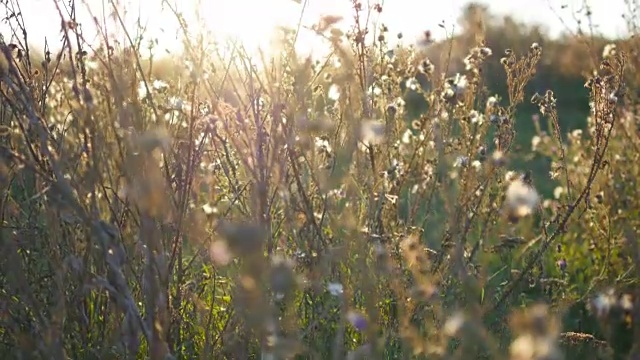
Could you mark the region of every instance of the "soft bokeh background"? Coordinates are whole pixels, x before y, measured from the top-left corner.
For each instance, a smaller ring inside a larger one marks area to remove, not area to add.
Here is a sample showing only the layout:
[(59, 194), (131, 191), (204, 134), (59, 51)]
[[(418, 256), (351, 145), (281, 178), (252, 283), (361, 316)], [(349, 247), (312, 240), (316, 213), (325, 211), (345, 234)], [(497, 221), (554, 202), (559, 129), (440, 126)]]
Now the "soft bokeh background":
[[(181, 46), (177, 20), (165, 4), (168, 3), (182, 11), (188, 22), (196, 31), (205, 28), (212, 31), (219, 37), (236, 38), (249, 48), (261, 47), (268, 48), (272, 30), (279, 25), (296, 26), (300, 20), (302, 26), (310, 26), (318, 20), (320, 16), (329, 14), (350, 17), (351, 8), (349, 0), (211, 0), (158, 1), (123, 0), (113, 2), (127, 11), (125, 22), (128, 29), (134, 29), (140, 20), (148, 38), (160, 40), (159, 49), (178, 50)], [(416, 39), (426, 30), (431, 30), (435, 39), (444, 39), (448, 33), (461, 31), (456, 26), (458, 15), (470, 1), (462, 0), (438, 1), (392, 0), (383, 2), (384, 11), (379, 20), (387, 25), (392, 32), (403, 32), (408, 40)], [(530, 24), (542, 24), (553, 38), (568, 30), (575, 30), (575, 17), (585, 13), (583, 0), (494, 0), (478, 2), (490, 6), (491, 11), (499, 16), (510, 15), (515, 19)], [(42, 46), (46, 37), (54, 48), (58, 45), (59, 17), (53, 0), (30, 0), (21, 2), (26, 24), (31, 31), (30, 38), (34, 44)], [(621, 17), (627, 7), (624, 0), (588, 1), (594, 23), (602, 34), (611, 37), (626, 35), (626, 29)], [(102, 14), (110, 14), (109, 2), (100, 0), (85, 0), (80, 7), (81, 14), (80, 19), (85, 18), (84, 30), (87, 40), (95, 39), (96, 34), (90, 21), (92, 15), (102, 19)], [(299, 37), (298, 47), (301, 52), (322, 51), (325, 47), (318, 37), (303, 29)], [(6, 36), (9, 30), (3, 29), (2, 33)]]

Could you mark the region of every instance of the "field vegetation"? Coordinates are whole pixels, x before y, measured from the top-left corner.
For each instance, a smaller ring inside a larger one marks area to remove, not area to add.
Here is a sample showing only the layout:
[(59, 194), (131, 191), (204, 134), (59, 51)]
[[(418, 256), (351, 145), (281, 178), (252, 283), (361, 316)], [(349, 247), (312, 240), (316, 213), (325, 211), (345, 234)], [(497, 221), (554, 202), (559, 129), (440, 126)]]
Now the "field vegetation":
[[(277, 53), (251, 56), (239, 43), (223, 43), (196, 33), (183, 21), (184, 52), (150, 57), (147, 44), (124, 28), (126, 43), (111, 42), (106, 28), (98, 48), (85, 41), (77, 18), (75, 0), (60, 2), (62, 52), (31, 46), (17, 0), (1, 0), (13, 36), (0, 39), (0, 355), (4, 359), (480, 359), (543, 360), (568, 359), (640, 359), (640, 213), (640, 133), (638, 5), (629, 0), (628, 38), (608, 39), (596, 34), (588, 13), (575, 15), (581, 30), (553, 39), (540, 27), (493, 15), (489, 7), (471, 3), (460, 16), (461, 34), (434, 41), (427, 30), (420, 44), (412, 44), (392, 29), (367, 21), (385, 6), (354, 0), (351, 18), (323, 17), (314, 29), (331, 50), (327, 57), (308, 57), (295, 53), (296, 29), (282, 29)], [(335, 27), (339, 23), (352, 25), (347, 33)]]

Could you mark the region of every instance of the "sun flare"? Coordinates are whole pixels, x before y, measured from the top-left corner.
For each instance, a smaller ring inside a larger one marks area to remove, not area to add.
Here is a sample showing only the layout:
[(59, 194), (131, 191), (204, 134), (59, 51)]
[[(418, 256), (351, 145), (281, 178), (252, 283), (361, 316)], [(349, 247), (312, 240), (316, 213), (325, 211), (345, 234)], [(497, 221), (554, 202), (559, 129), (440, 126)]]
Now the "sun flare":
[(184, 17), (190, 35), (211, 35), (204, 40), (215, 40), (222, 43), (229, 41), (233, 41), (243, 45), (248, 50), (253, 51), (259, 48), (267, 51), (271, 45), (273, 32), (280, 26), (295, 26), (300, 16), (301, 6), (294, 1), (286, 0), (257, 1), (253, 0), (219, 0), (215, 1), (197, 0), (185, 0), (168, 6), (160, 4), (154, 9), (146, 9), (148, 23), (146, 36), (157, 39), (160, 46), (170, 48), (181, 47), (181, 38), (184, 32), (176, 18), (174, 9)]
[[(186, 29), (192, 40), (202, 34), (205, 41), (215, 41), (222, 44), (232, 41), (243, 46), (247, 51), (254, 52), (259, 48), (266, 52), (271, 50), (278, 27), (297, 27), (300, 21), (304, 26), (313, 23), (325, 12), (330, 13), (335, 11), (337, 0), (323, 0), (322, 4), (309, 1), (305, 6), (304, 1), (284, 0), (151, 0), (83, 0), (78, 7), (78, 19), (82, 26), (84, 39), (93, 45), (97, 45), (102, 42), (105, 28), (109, 38), (114, 38), (122, 42), (127, 40), (123, 30), (125, 28), (132, 38), (140, 37), (156, 43), (154, 53), (177, 52), (182, 50)], [(60, 19), (54, 0), (33, 0), (33, 3), (26, 3), (24, 11), (28, 14), (27, 23), (33, 31), (32, 39), (48, 38), (50, 43), (53, 38), (59, 36)], [(310, 34), (303, 34), (299, 40), (303, 48), (308, 48), (318, 45)], [(68, 18), (65, 10), (60, 4), (63, 17)], [(181, 25), (177, 15), (184, 20)], [(94, 19), (100, 24), (96, 26)]]
[[(221, 43), (232, 41), (242, 45), (249, 51), (261, 49), (267, 52), (272, 43), (273, 35), (277, 28), (281, 26), (289, 27), (296, 26), (302, 10), (301, 5), (291, 0), (273, 0), (267, 1), (245, 0), (186, 0), (182, 1), (159, 1), (154, 4), (149, 3), (140, 8), (139, 14), (143, 23), (146, 27), (144, 37), (158, 41), (158, 46), (169, 50), (173, 50), (181, 48), (184, 31), (176, 16), (178, 12), (183, 19), (191, 36), (205, 35), (205, 41), (214, 40)], [(129, 22), (137, 21), (137, 15), (134, 10), (129, 16)], [(141, 0), (129, 0), (130, 2), (141, 4)]]

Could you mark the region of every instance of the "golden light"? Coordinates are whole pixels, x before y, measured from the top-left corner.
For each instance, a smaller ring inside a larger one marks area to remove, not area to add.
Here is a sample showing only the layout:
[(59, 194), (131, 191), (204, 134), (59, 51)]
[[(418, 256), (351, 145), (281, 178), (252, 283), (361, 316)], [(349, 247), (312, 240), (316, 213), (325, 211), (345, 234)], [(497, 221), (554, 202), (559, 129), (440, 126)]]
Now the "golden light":
[[(95, 27), (93, 19), (97, 18), (101, 27), (106, 27), (110, 37), (117, 39), (123, 45), (129, 43), (122, 30), (126, 29), (133, 39), (143, 33), (144, 42), (157, 41), (153, 53), (161, 55), (166, 52), (177, 53), (183, 49), (184, 31), (175, 14), (182, 16), (193, 41), (197, 35), (203, 35), (205, 41), (214, 41), (223, 44), (233, 41), (241, 45), (253, 56), (259, 47), (269, 54), (279, 27), (299, 29), (296, 45), (299, 53), (326, 53), (328, 48), (326, 42), (307, 28), (318, 22), (322, 16), (328, 15), (344, 17), (339, 26), (345, 31), (353, 22), (353, 6), (350, 0), (78, 0), (77, 4), (78, 20), (82, 25), (85, 38), (92, 45), (96, 46), (103, 41)], [(62, 0), (32, 0), (21, 4), (30, 33), (30, 39), (42, 46), (46, 36), (50, 47), (55, 48), (59, 45), (60, 18), (54, 4), (64, 5)], [(433, 22), (424, 16), (425, 12), (412, 0), (395, 0), (383, 7), (389, 11), (383, 12), (384, 22), (395, 32), (421, 33), (425, 25)], [(377, 13), (368, 18), (370, 28), (377, 17)], [(114, 15), (114, 7), (122, 19), (122, 24)], [(454, 2), (462, 2), (467, 0), (454, 0)], [(419, 12), (419, 22), (415, 18)], [(64, 9), (63, 16), (68, 17)], [(411, 8), (416, 11), (406, 11)]]
[[(232, 41), (242, 45), (249, 53), (256, 55), (258, 48), (267, 53), (273, 50), (273, 42), (278, 33), (278, 27), (285, 27), (298, 30), (296, 48), (303, 53), (315, 52), (319, 48), (326, 47), (322, 39), (307, 28), (318, 21), (324, 15), (331, 15), (348, 16), (351, 6), (349, 0), (216, 0), (187, 0), (183, 1), (167, 0), (176, 2), (180, 7), (180, 12), (187, 17), (194, 33), (209, 33), (217, 42), (224, 43)], [(161, 16), (155, 16), (159, 21), (159, 27), (174, 20), (174, 14), (165, 10)]]
[(181, 47), (181, 38), (184, 33), (176, 18), (174, 10), (184, 18), (188, 31), (192, 36), (205, 35), (205, 41), (214, 40), (221, 43), (234, 41), (251, 51), (261, 48), (266, 51), (270, 47), (273, 33), (278, 26), (295, 26), (301, 10), (300, 5), (290, 0), (272, 0), (268, 1), (246, 0), (216, 0), (212, 1), (202, 0), (165, 1), (157, 0), (155, 6), (149, 3), (147, 8), (141, 8), (141, 15), (148, 20), (147, 25), (146, 37), (158, 40), (160, 46), (173, 50)]
[[(278, 26), (296, 27), (300, 19), (305, 26), (313, 25), (323, 14), (344, 16), (346, 24), (352, 21), (353, 12), (350, 0), (77, 0), (79, 22), (83, 24), (86, 40), (96, 45), (99, 40), (93, 27), (92, 15), (102, 20), (103, 13), (110, 14), (114, 2), (125, 18), (125, 27), (135, 35), (138, 16), (142, 25), (147, 25), (146, 38), (159, 40), (156, 52), (161, 53), (165, 50), (180, 51), (182, 31), (174, 14), (166, 4), (173, 6), (184, 16), (192, 34), (210, 31), (222, 42), (233, 39), (251, 49), (259, 47), (269, 49), (274, 28)], [(382, 1), (384, 10), (381, 19), (393, 34), (403, 31), (406, 41), (411, 41), (425, 30), (431, 30), (436, 39), (445, 39), (454, 28), (462, 8), (470, 0), (449, 0), (446, 5), (436, 6), (430, 1), (402, 0), (372, 0), (362, 2), (369, 5)], [(60, 19), (54, 3), (62, 5), (67, 0), (12, 0), (19, 4), (27, 26), (30, 40), (35, 45), (42, 47), (46, 36), (50, 47), (55, 48), (60, 44)], [(560, 6), (550, 7), (548, 0), (531, 0), (535, 6), (522, 7), (519, 2), (510, 0), (492, 0), (490, 8), (498, 15), (510, 14), (526, 22), (540, 22), (548, 26), (554, 36), (566, 29), (558, 16), (566, 19), (570, 12), (582, 7), (583, 0), (567, 0), (568, 10), (561, 11)], [(617, 21), (619, 14), (624, 12), (624, 0), (616, 0), (607, 2), (591, 1), (594, 20), (608, 36), (615, 36), (623, 32), (624, 22)], [(309, 32), (303, 31), (299, 36), (297, 46), (306, 52), (323, 45), (322, 41)], [(0, 27), (0, 33), (7, 38), (11, 37), (9, 26)], [(110, 32), (115, 29), (111, 19)], [(444, 21), (445, 29), (438, 27)], [(88, 7), (93, 14), (89, 14)]]
[[(198, 35), (204, 35), (205, 41), (215, 41), (222, 43), (233, 41), (243, 45), (250, 53), (259, 48), (268, 51), (271, 46), (276, 29), (281, 26), (297, 28), (299, 20), (308, 26), (317, 20), (322, 13), (330, 13), (336, 10), (336, 4), (344, 1), (336, 0), (308, 1), (305, 7), (304, 1), (299, 2), (292, 0), (83, 0), (77, 2), (78, 22), (81, 24), (85, 40), (93, 45), (98, 45), (102, 40), (93, 19), (97, 19), (101, 28), (106, 28), (110, 38), (114, 38), (125, 45), (127, 41), (122, 29), (126, 29), (133, 39), (142, 34), (146, 41), (157, 40), (156, 53), (177, 52), (182, 49), (184, 30), (176, 17), (176, 13), (182, 17), (190, 35), (194, 38)], [(39, 45), (44, 44), (44, 38), (48, 38), (49, 46), (56, 47), (60, 38), (60, 18), (55, 5), (57, 1), (65, 18), (69, 18), (63, 2), (58, 0), (33, 0), (21, 4), (31, 39)], [(312, 37), (308, 33), (299, 38), (303, 48), (308, 48), (318, 45), (321, 41)], [(115, 16), (114, 7), (122, 21)], [(7, 31), (2, 31), (3, 35), (10, 35)]]

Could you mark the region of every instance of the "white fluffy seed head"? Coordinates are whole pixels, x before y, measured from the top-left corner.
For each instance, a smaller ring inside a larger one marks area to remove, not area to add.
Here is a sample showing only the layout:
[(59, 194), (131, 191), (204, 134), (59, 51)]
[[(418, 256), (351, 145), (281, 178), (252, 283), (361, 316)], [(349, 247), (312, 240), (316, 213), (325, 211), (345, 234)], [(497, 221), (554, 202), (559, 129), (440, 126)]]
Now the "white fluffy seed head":
[(524, 217), (533, 213), (539, 204), (540, 199), (539, 195), (535, 189), (520, 179), (514, 179), (509, 185), (506, 191), (506, 196), (505, 203), (508, 208), (510, 214), (518, 218)]

